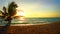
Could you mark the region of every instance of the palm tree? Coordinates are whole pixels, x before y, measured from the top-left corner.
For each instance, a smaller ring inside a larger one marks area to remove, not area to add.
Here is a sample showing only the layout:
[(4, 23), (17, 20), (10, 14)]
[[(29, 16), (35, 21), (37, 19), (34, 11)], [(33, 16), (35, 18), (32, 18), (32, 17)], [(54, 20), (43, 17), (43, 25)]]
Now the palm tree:
[(16, 8), (18, 7), (16, 3), (15, 5), (15, 2), (11, 2), (8, 6), (8, 12), (7, 14), (6, 7), (3, 7), (3, 10), (4, 12), (1, 11), (1, 13), (2, 13), (4, 17), (9, 16), (6, 18), (7, 19), (5, 20), (9, 22), (5, 25), (7, 26), (2, 27), (0, 30), (2, 31), (3, 29), (3, 32), (1, 33), (0, 31), (0, 34), (2, 34), (2, 33), (5, 34), (6, 30), (7, 30), (11, 23), (12, 18), (10, 18), (16, 14)]
[[(16, 9), (18, 7), (17, 4), (15, 4), (15, 2), (12, 2), (8, 5), (8, 18), (7, 19), (8, 20), (8, 23), (11, 23), (11, 20), (12, 20), (12, 16), (14, 16), (16, 14)], [(10, 25), (10, 24), (9, 24)]]
[(10, 16), (14, 16), (16, 13), (16, 8), (18, 7), (16, 3), (15, 5), (15, 2), (11, 2), (8, 7), (8, 13)]

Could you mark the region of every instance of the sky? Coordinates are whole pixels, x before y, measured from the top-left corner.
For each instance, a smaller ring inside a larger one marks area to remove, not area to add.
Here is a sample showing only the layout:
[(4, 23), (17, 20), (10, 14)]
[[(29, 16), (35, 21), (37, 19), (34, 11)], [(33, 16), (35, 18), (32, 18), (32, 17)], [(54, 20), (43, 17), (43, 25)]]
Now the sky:
[(8, 6), (8, 4), (13, 1), (17, 2), (15, 3), (18, 4), (18, 8), (23, 11), (24, 11), (25, 18), (26, 17), (60, 17), (60, 0), (0, 0), (0, 9), (1, 11), (3, 6), (9, 7)]

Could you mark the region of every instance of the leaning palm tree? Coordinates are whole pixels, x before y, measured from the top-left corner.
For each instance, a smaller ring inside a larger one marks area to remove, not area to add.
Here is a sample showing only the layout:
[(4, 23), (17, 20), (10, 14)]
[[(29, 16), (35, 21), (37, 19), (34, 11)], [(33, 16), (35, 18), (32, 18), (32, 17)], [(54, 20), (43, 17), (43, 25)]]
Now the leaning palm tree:
[[(14, 16), (16, 14), (16, 9), (18, 7), (17, 4), (15, 4), (15, 2), (12, 2), (8, 5), (8, 18), (7, 19), (8, 20), (8, 23), (11, 23), (11, 20), (12, 20), (12, 16)], [(10, 25), (10, 24), (9, 24)]]
[(10, 24), (11, 23), (12, 15), (13, 17), (16, 13), (16, 8), (18, 7), (16, 3), (15, 5), (15, 2), (11, 2), (8, 6), (8, 15), (7, 20)]
[[(6, 10), (6, 7), (3, 7), (3, 10), (4, 12), (1, 11), (3, 14), (4, 17), (9, 16), (6, 18), (6, 21), (8, 21), (8, 23), (6, 24), (6, 26), (4, 26), (1, 30), (3, 30), (3, 33), (0, 32), (1, 34), (5, 34), (6, 31), (10, 25), (11, 24), (12, 16), (14, 16), (16, 14), (16, 8), (18, 7), (17, 4), (15, 4), (15, 2), (12, 2), (8, 5), (8, 14)], [(6, 15), (7, 14), (7, 15)], [(4, 15), (5, 15), (5, 16)]]

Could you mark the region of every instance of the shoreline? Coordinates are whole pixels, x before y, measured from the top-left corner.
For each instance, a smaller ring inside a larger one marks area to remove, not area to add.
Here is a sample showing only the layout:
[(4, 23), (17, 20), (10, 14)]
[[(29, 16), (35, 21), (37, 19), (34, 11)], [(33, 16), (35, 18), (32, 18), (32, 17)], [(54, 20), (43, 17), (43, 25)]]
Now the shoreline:
[[(18, 23), (13, 23), (9, 26), (30, 26), (37, 25), (41, 25), (52, 24), (50, 23), (44, 23), (34, 24), (30, 24)], [(6, 26), (4, 25), (0, 25), (1, 26)]]
[[(37, 25), (25, 26), (9, 26), (6, 32), (6, 34), (60, 34), (60, 22), (56, 22), (54, 23), (41, 25)], [(2, 27), (1, 25), (0, 28)]]

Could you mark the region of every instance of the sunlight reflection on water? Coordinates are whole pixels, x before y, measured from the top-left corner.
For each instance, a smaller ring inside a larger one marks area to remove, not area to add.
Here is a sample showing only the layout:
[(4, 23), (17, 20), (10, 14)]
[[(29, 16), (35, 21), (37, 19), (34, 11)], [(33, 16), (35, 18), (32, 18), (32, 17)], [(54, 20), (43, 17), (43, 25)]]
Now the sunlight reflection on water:
[[(16, 18), (12, 20), (11, 23), (11, 24), (15, 25), (13, 24), (17, 25), (15, 24), (45, 24), (54, 23), (55, 21), (59, 21), (60, 19), (58, 18), (59, 19), (55, 18), (51, 19), (52, 18), (47, 19), (47, 18), (42, 19), (44, 18), (25, 18), (24, 20), (24, 18), (21, 20), (18, 19), (20, 18), (16, 19)], [(5, 25), (9, 22), (4, 21), (4, 18), (0, 18), (0, 25)]]

